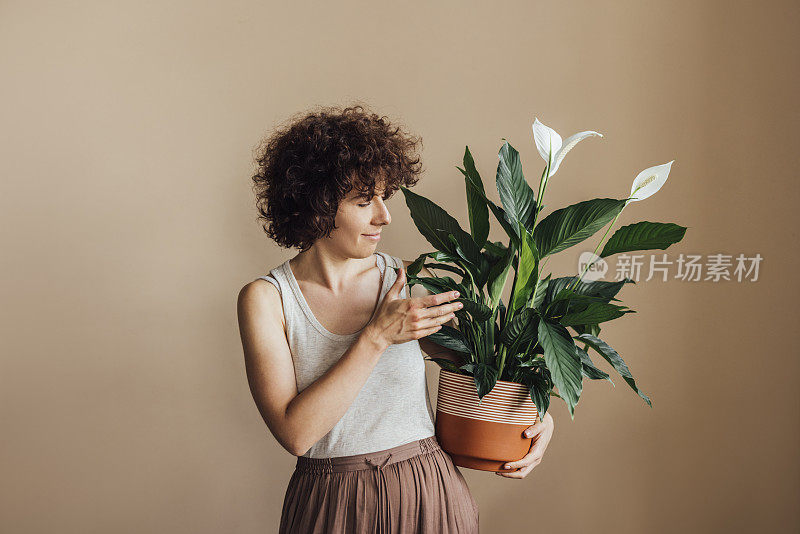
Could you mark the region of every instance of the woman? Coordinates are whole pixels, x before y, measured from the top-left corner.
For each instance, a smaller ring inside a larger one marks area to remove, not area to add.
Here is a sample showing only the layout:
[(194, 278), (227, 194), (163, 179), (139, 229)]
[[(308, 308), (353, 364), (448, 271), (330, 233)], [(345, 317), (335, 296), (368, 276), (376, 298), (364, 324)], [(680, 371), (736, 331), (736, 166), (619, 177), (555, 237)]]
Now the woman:
[[(409, 295), (404, 268), (409, 262), (375, 250), (383, 227), (392, 221), (385, 202), (401, 185), (414, 186), (421, 171), (416, 149), (420, 142), (383, 119), (357, 106), (344, 109), (328, 108), (299, 117), (269, 137), (258, 154), (258, 170), (254, 177), (259, 214), (267, 234), (281, 246), (299, 248), (301, 253), (243, 287), (239, 295), (238, 312), (249, 386), (262, 417), (279, 443), (298, 458), (285, 495), (280, 524), (280, 533), (381, 532), (478, 533), (478, 507), (460, 471), (437, 443), (422, 351), (458, 361), (458, 356), (422, 339), (450, 321), (461, 306), (453, 293), (432, 294), (415, 286), (417, 296)], [(525, 458), (512, 464), (525, 469), (504, 476), (522, 478), (540, 459), (552, 431), (552, 424), (537, 423), (532, 428), (544, 436)]]

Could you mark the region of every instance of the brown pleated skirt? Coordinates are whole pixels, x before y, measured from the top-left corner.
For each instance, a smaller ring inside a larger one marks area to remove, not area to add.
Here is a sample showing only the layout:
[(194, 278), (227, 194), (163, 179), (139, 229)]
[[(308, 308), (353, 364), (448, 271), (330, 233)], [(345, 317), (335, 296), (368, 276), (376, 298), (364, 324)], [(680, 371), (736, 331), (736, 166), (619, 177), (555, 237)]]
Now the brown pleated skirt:
[(449, 533), (470, 534), (480, 532), (478, 507), (462, 474), (447, 453), (442, 450), (435, 436), (430, 437), (381, 451), (365, 454), (328, 458), (297, 457), (297, 463), (288, 485), (283, 505), (279, 534), (317, 534), (330, 533), (379, 534)]

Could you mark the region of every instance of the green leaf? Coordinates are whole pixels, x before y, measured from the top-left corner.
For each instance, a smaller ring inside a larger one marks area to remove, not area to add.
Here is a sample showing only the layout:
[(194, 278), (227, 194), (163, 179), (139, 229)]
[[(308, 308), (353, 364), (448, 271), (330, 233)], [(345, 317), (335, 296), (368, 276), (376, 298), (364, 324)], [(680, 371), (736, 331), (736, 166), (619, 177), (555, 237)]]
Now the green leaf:
[(477, 302), (465, 297), (461, 297), (453, 299), (449, 302), (462, 302), (463, 308), (459, 311), (470, 313), (474, 321), (485, 321), (491, 317), (493, 313), (492, 308), (480, 302)]
[(558, 387), (559, 393), (566, 403), (572, 419), (574, 419), (574, 410), (579, 400), (582, 390), (581, 362), (576, 352), (576, 348), (569, 333), (563, 325), (546, 320), (540, 320), (538, 327), (538, 338), (544, 350), (544, 358), (549, 369), (555, 386)]
[(626, 307), (608, 303), (600, 302), (590, 302), (584, 309), (564, 315), (559, 321), (562, 325), (567, 326), (590, 324), (597, 324), (615, 319), (621, 317), (627, 313), (635, 313), (635, 310), (626, 309)]
[[(418, 275), (421, 270), (428, 255), (427, 253), (421, 254), (405, 268), (406, 276), (414, 276)], [(399, 272), (399, 268), (395, 267), (392, 267), (397, 274)]]
[[(453, 249), (461, 260), (455, 262), (470, 274), (472, 279), (478, 287), (482, 287), (485, 283), (489, 272), (490, 266), (483, 254), (479, 251), (474, 255), (465, 251), (462, 245), (453, 234), (447, 234), (447, 239), (451, 242)], [(444, 231), (436, 229), (436, 231), (444, 235)]]
[(479, 248), (483, 248), (489, 233), (489, 226), (488, 207), (486, 201), (485, 189), (481, 178), (475, 166), (473, 158), (467, 145), (463, 159), (464, 170), (462, 172), (465, 177), (466, 193), (470, 226), (472, 237)]
[(508, 247), (500, 241), (496, 242), (492, 242), (487, 240), (484, 245), (485, 251), (495, 259), (499, 259), (505, 257), (509, 248), (512, 247)]
[(548, 274), (546, 278), (539, 281), (539, 284), (535, 291), (535, 294), (529, 306), (536, 309), (540, 309), (546, 293), (550, 280), (551, 274)]
[(496, 383), (498, 376), (498, 371), (492, 366), (484, 362), (476, 362), (473, 368), (473, 375), (479, 399), (481, 399), (492, 390)]
[(505, 251), (505, 255), (492, 265), (489, 271), (487, 279), (487, 284), (488, 296), (491, 306), (494, 306), (499, 300), (507, 281), (508, 275), (511, 269), (512, 263), (515, 253), (513, 245)]
[(540, 383), (538, 382), (529, 388), (532, 402), (536, 405), (540, 418), (543, 418), (549, 408), (550, 402), (550, 394), (548, 389)]
[(517, 280), (511, 300), (510, 309), (515, 311), (525, 306), (530, 298), (538, 278), (537, 261), (535, 247), (533, 240), (533, 236), (525, 228), (520, 228), (522, 245), (520, 249), (519, 263), (517, 269)]
[(471, 236), (462, 229), (456, 219), (451, 216), (443, 209), (428, 199), (415, 193), (402, 185), (400, 188), (403, 193), (413, 221), (424, 238), (438, 250), (447, 253), (452, 256), (459, 256), (448, 237), (448, 233), (453, 235), (464, 255), (471, 261), (479, 264), (480, 251)]
[(525, 308), (512, 318), (510, 322), (502, 331), (500, 338), (501, 343), (510, 348), (515, 345), (520, 346), (536, 338), (538, 331), (538, 325), (539, 317), (535, 310), (531, 308)]
[(524, 385), (528, 386), (532, 402), (536, 405), (540, 418), (543, 418), (549, 408), (550, 402), (550, 394), (553, 384), (549, 371), (541, 360), (536, 360), (533, 365), (523, 376)]
[(471, 354), (472, 350), (469, 342), (460, 331), (448, 325), (442, 325), (441, 329), (433, 333), (428, 335), (423, 338), (450, 350), (466, 354)]
[[(519, 237), (517, 227), (514, 221), (506, 213), (502, 208), (498, 206), (484, 194), (483, 199), (498, 221), (504, 229), (513, 244), (518, 247), (519, 245)], [(473, 187), (472, 192), (476, 194), (481, 194), (481, 191)], [(466, 171), (458, 167), (457, 167), (466, 177), (467, 175)]]
[(433, 361), (443, 368), (454, 373), (463, 374), (458, 366), (448, 359), (444, 358), (430, 357), (425, 357), (424, 360)]
[(619, 354), (605, 342), (590, 334), (584, 333), (574, 338), (582, 341), (590, 346), (609, 362), (635, 392), (652, 408), (651, 401), (648, 396), (637, 387), (629, 369)]
[(536, 205), (535, 194), (524, 177), (519, 153), (506, 140), (499, 151), (499, 158), (496, 179), (497, 188), (503, 208), (510, 221), (516, 225), (522, 224), (522, 227), (528, 230), (532, 230)]
[(569, 288), (562, 288), (555, 297), (552, 297), (544, 308), (543, 315), (552, 318), (558, 318), (559, 321), (566, 326), (561, 317), (569, 313), (575, 313), (587, 309), (590, 304), (597, 303), (604, 304), (606, 300), (598, 296), (584, 295), (580, 294)]
[[(420, 254), (417, 258), (406, 267), (406, 276), (417, 276), (423, 267), (429, 268), (433, 268), (450, 271), (460, 275), (463, 277), (466, 276), (463, 270), (458, 267), (444, 263), (424, 263), (428, 258), (435, 259), (437, 256), (443, 254), (438, 251), (435, 252), (429, 252)], [(395, 267), (392, 267), (397, 273), (399, 269)]]
[(620, 227), (605, 244), (599, 257), (606, 257), (618, 253), (632, 251), (660, 249), (665, 249), (683, 239), (687, 228), (673, 223), (663, 223), (643, 221), (629, 225)]
[(615, 218), (625, 206), (625, 200), (603, 198), (585, 201), (554, 211), (538, 223), (534, 231), (534, 236), (540, 259), (568, 248), (589, 238)]
[(518, 233), (518, 223), (509, 216), (502, 207), (497, 206), (494, 202), (487, 200), (487, 204), (499, 222), (506, 232), (511, 244), (518, 249), (520, 245), (520, 237)]
[(464, 270), (458, 267), (447, 264), (441, 263), (429, 263), (424, 266), (429, 269), (437, 269), (449, 271), (460, 275), (462, 278), (466, 276), (466, 274)]
[(604, 379), (609, 381), (614, 386), (613, 382), (610, 378), (610, 375), (596, 367), (594, 365), (588, 354), (582, 349), (576, 347), (576, 351), (581, 361), (582, 367), (582, 375), (594, 380), (600, 379)]
[(440, 251), (431, 252), (427, 253), (428, 257), (438, 262), (455, 262), (460, 258), (455, 254), (451, 254), (447, 252)]
[(407, 283), (411, 286), (418, 284), (421, 285), (434, 294), (449, 291), (458, 291), (463, 294), (463, 285), (458, 283), (452, 278), (448, 276), (430, 277), (415, 276), (408, 274), (407, 277)]
[(547, 288), (546, 294), (542, 304), (545, 306), (549, 305), (558, 294), (565, 288), (569, 287), (576, 294), (599, 297), (605, 302), (609, 302), (619, 291), (625, 283), (635, 283), (633, 279), (626, 278), (622, 280), (614, 282), (600, 281), (591, 281), (581, 280), (572, 288), (577, 276), (561, 277), (551, 280)]

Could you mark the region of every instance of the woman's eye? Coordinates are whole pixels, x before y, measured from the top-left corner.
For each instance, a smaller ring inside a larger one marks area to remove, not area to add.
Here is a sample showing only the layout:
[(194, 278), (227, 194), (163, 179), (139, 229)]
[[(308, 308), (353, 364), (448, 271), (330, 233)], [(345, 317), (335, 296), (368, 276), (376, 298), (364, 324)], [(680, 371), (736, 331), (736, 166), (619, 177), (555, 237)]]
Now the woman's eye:
[[(385, 201), (391, 198), (392, 194), (387, 194), (381, 197)], [(368, 203), (356, 204), (360, 207), (367, 207), (372, 203), (370, 202), (366, 202)]]

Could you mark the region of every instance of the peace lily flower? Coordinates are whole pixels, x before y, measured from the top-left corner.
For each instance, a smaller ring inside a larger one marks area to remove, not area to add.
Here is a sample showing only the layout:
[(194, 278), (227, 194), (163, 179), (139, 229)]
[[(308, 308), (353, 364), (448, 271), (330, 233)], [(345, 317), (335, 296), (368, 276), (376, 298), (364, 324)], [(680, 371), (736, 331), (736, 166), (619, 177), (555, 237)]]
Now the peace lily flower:
[[(665, 164), (650, 167), (640, 172), (634, 180), (631, 189), (630, 197), (625, 204), (625, 208), (630, 202), (643, 200), (655, 194), (664, 184), (668, 177), (672, 163), (676, 160), (672, 160)], [(587, 269), (598, 259), (597, 252), (622, 211), (621, 209), (611, 222), (605, 233), (592, 253), (597, 258), (587, 263), (573, 286), (574, 287), (580, 279), (581, 280)]]
[(594, 131), (585, 131), (577, 133), (571, 136), (564, 142), (559, 134), (536, 119), (532, 126), (535, 142), (540, 154), (546, 162), (552, 162), (549, 170), (548, 178), (556, 172), (565, 156), (578, 142), (589, 136), (596, 136), (603, 137), (603, 135)]
[(629, 198), (628, 202), (639, 201), (647, 198), (654, 194), (663, 186), (667, 179), (673, 162), (673, 160), (668, 163), (647, 168), (639, 173), (632, 183), (630, 196), (634, 198)]

